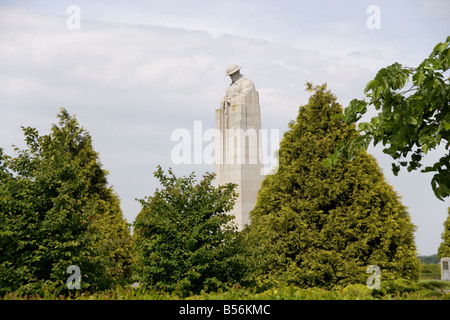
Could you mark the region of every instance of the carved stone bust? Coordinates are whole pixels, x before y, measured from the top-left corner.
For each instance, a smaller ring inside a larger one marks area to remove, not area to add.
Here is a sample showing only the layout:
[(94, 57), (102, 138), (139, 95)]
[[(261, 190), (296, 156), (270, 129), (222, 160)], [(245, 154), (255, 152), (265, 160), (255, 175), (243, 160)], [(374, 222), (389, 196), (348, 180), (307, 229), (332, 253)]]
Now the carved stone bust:
[(240, 67), (234, 64), (229, 66), (228, 65), (226, 75), (230, 77), (232, 81), (224, 97), (221, 102), (221, 107), (224, 108), (232, 104), (232, 100), (237, 97), (241, 96), (245, 96), (253, 91), (255, 91), (255, 87), (252, 81), (244, 77), (240, 72)]

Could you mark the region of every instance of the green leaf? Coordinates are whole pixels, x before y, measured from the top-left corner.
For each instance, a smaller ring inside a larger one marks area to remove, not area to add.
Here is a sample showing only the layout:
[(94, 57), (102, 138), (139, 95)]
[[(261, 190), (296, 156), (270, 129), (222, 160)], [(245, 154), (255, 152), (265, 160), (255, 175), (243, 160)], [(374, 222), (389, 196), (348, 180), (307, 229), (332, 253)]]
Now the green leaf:
[(395, 176), (398, 176), (398, 172), (400, 171), (400, 166), (393, 164), (392, 165), (392, 171)]
[(323, 164), (327, 167), (331, 167), (333, 164), (331, 159), (330, 158), (327, 158), (323, 159)]

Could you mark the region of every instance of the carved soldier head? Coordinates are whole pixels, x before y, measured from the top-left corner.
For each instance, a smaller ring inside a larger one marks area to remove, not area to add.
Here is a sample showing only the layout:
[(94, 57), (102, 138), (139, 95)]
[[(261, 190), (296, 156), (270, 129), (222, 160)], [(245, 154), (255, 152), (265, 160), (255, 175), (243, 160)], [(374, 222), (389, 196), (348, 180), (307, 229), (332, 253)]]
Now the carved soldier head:
[(232, 64), (228, 66), (226, 70), (226, 74), (227, 76), (231, 76), (233, 74), (237, 72), (239, 72), (240, 68), (239, 66), (235, 64)]
[(233, 82), (237, 80), (241, 75), (240, 72), (240, 68), (239, 66), (235, 64), (232, 64), (228, 66), (226, 70), (226, 75), (230, 77)]

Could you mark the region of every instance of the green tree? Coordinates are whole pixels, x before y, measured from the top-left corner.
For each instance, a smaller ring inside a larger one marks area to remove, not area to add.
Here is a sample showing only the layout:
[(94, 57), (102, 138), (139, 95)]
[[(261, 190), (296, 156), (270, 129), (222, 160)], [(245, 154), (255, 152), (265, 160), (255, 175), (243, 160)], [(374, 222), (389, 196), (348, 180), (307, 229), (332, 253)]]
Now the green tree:
[(426, 256), (418, 256), (418, 257), (422, 264), (435, 264), (439, 263), (439, 258), (438, 260), (437, 254), (432, 254), (434, 255)]
[(54, 124), (49, 135), (40, 136), (35, 128), (23, 128), (28, 149), (22, 150), (15, 148), (17, 156), (13, 158), (0, 151), (0, 293), (18, 290), (27, 293), (41, 294), (46, 288), (57, 293), (67, 293), (66, 281), (69, 276), (66, 272), (69, 265), (77, 265), (81, 272), (81, 289), (91, 290), (108, 288), (131, 276), (131, 236), (120, 209), (118, 197), (107, 184), (106, 171), (101, 168), (97, 153), (93, 150), (91, 137), (64, 108), (58, 115), (60, 126)]
[(442, 236), (443, 241), (441, 243), (438, 249), (438, 259), (442, 258), (443, 257), (450, 257), (450, 206), (448, 209), (448, 214), (449, 214), (445, 222), (444, 223), (444, 230)]
[(154, 191), (154, 195), (140, 200), (142, 208), (134, 223), (134, 236), (138, 263), (138, 272), (141, 283), (146, 287), (164, 291), (173, 292), (186, 296), (191, 292), (198, 293), (202, 290), (208, 291), (215, 290), (234, 283), (240, 278), (244, 269), (237, 255), (240, 250), (238, 243), (238, 234), (232, 222), (233, 217), (227, 213), (231, 210), (237, 195), (234, 190), (235, 184), (229, 184), (215, 188), (212, 184), (215, 175), (207, 172), (197, 185), (194, 173), (186, 177), (177, 178), (170, 168), (167, 177), (159, 165), (154, 174), (164, 189)]
[[(360, 149), (366, 149), (372, 141), (376, 145), (381, 142), (386, 147), (382, 150), (398, 162), (392, 164), (393, 173), (397, 175), (401, 166), (407, 167), (408, 172), (422, 167), (422, 160), (428, 152), (443, 144), (448, 152), (450, 145), (450, 86), (447, 72), (450, 65), (450, 36), (443, 42), (437, 44), (430, 55), (416, 68), (408, 67), (395, 63), (378, 71), (376, 77), (368, 83), (365, 89), (365, 93), (369, 101), (354, 99), (345, 110), (344, 115), (337, 116), (344, 118), (347, 123), (356, 123), (367, 111), (369, 106), (373, 106), (380, 112), (368, 122), (361, 122), (358, 127), (360, 135), (336, 148), (333, 155), (324, 161), (329, 165), (333, 164), (342, 156), (348, 159), (353, 159)], [(450, 153), (447, 153), (432, 165), (424, 168), (421, 172), (435, 172), (431, 182), (432, 188), (437, 198), (441, 200), (450, 195)]]
[(368, 277), (366, 270), (369, 265), (380, 266), (383, 280), (399, 278), (417, 279), (419, 266), (413, 235), (414, 228), (406, 209), (393, 189), (386, 181), (374, 158), (361, 150), (352, 162), (338, 160), (334, 166), (326, 167), (323, 162), (340, 140), (347, 141), (358, 135), (353, 125), (348, 125), (341, 119), (334, 117), (343, 110), (325, 85), (314, 87), (308, 83), (308, 90), (313, 91), (308, 104), (300, 107), (297, 120), (291, 122), (280, 144), (278, 171), (264, 180), (254, 209), (251, 213), (251, 224), (247, 231), (246, 242), (253, 248), (254, 272), (248, 277), (260, 284), (282, 282), (306, 287), (311, 286), (330, 287), (352, 283), (365, 283)]

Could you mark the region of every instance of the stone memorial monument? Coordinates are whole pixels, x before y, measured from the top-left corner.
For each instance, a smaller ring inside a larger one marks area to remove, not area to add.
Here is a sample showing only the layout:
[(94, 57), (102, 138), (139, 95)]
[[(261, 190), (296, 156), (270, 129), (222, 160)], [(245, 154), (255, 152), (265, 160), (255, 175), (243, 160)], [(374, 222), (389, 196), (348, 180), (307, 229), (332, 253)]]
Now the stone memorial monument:
[(250, 223), (249, 213), (255, 206), (257, 195), (263, 179), (262, 146), (260, 133), (261, 123), (259, 96), (252, 81), (244, 77), (240, 72), (240, 67), (234, 64), (227, 67), (226, 74), (232, 81), (225, 95), (220, 104), (220, 108), (215, 110), (215, 126), (216, 130), (215, 143), (215, 171), (216, 175), (215, 182), (216, 186), (232, 182), (238, 185), (236, 191), (239, 195), (231, 213), (235, 216), (235, 222), (239, 230), (243, 229), (245, 225)]
[(440, 259), (441, 269), (441, 280), (445, 280), (450, 281), (450, 257), (444, 257)]

